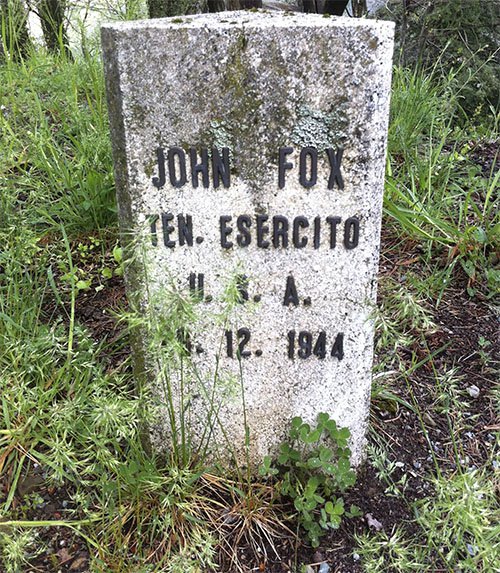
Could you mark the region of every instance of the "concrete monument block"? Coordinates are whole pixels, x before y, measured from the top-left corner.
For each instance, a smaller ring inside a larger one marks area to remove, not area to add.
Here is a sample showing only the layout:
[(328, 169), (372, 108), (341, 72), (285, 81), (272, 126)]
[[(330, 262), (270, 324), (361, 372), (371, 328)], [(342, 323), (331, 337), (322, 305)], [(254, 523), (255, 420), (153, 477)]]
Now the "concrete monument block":
[[(373, 349), (373, 325), (369, 317), (375, 304), (393, 41), (393, 23), (289, 13), (234, 12), (104, 25), (102, 35), (121, 229), (133, 261), (128, 270), (129, 293), (141, 308), (157, 317), (169, 314), (167, 299), (173, 291), (191, 304), (194, 317), (183, 325), (183, 344), (190, 355), (166, 365), (152, 361), (151, 334), (144, 334), (136, 350), (139, 364), (154, 378), (157, 372), (168, 371), (174, 394), (170, 404), (184, 412), (194, 443), (209, 437), (211, 453), (228, 458), (230, 449), (243, 460), (247, 435), (251, 462), (257, 462), (281, 442), (294, 415), (313, 423), (319, 412), (326, 412), (351, 431), (352, 462), (360, 462), (368, 420)], [(159, 402), (165, 402), (162, 419), (152, 431), (154, 442), (165, 448), (172, 437), (167, 394), (162, 383), (154, 382)]]

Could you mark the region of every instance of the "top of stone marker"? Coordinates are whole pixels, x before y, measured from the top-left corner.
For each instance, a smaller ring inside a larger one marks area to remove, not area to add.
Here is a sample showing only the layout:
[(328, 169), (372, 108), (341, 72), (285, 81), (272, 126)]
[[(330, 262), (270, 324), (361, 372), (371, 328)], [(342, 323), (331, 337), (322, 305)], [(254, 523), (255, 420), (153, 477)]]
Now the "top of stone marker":
[(282, 11), (269, 11), (261, 10), (208, 13), (196, 14), (177, 17), (129, 21), (111, 22), (103, 23), (101, 28), (113, 30), (150, 29), (173, 29), (181, 27), (185, 29), (213, 28), (222, 29), (230, 29), (236, 27), (252, 29), (279, 27), (279, 28), (304, 27), (368, 28), (388, 32), (394, 30), (394, 22), (388, 21), (354, 18)]

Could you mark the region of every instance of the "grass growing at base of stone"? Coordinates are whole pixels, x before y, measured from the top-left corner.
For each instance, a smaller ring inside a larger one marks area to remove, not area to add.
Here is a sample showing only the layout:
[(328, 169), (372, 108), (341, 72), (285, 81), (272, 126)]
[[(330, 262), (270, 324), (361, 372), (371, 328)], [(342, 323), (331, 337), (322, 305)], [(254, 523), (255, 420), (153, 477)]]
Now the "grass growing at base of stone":
[[(428, 477), (430, 496), (417, 503), (407, 500), (407, 489), (412, 470), (393, 457), (390, 442), (385, 439), (379, 416), (373, 416), (369, 462), (386, 485), (386, 495), (402, 499), (414, 514), (416, 528), (408, 532), (406, 523), (391, 530), (359, 536), (357, 554), (366, 572), (455, 570), (474, 571), (493, 571), (498, 547), (498, 505), (495, 496), (495, 442), (491, 446), (491, 454), (481, 468), (469, 469), (460, 436), (470, 430), (471, 420), (466, 416), (468, 394), (460, 387), (463, 366), (439, 359), (446, 353), (447, 344), (429, 346), (429, 340), (439, 340), (440, 325), (434, 316), (449, 288), (465, 288), (470, 299), (491, 300), (498, 292), (499, 214), (493, 204), (499, 185), (498, 160), (499, 110), (490, 110), (490, 121), (474, 125), (472, 118), (464, 123), (460, 105), (461, 87), (456, 84), (454, 72), (441, 78), (437, 73), (425, 75), (396, 67), (394, 72), (385, 203), (387, 235), (400, 263), (401, 272), (392, 277), (382, 276), (379, 288), (381, 303), (375, 317), (378, 328), (376, 372), (372, 394), (373, 410), (397, 418), (406, 410), (418, 415), (422, 433), (428, 444), (434, 470)], [(419, 368), (431, 372), (434, 386), (434, 407), (430, 415), (420, 407), (414, 386), (415, 374)], [(440, 439), (448, 445), (454, 469), (444, 469), (432, 446), (430, 431), (439, 417), (445, 420), (447, 431)], [(497, 150), (489, 165), (477, 165), (475, 149), (496, 144)], [(485, 358), (485, 368), (492, 362), (489, 353)]]
[[(32, 252), (28, 251), (28, 237), (16, 235), (10, 237), (13, 244), (6, 244), (8, 236), (4, 233), (4, 249), (2, 253), (0, 351), (2, 398), (2, 429), (0, 433), (0, 472), (8, 477), (9, 490), (1, 509), (3, 520), (8, 522), (0, 528), (0, 544), (4, 566), (10, 571), (23, 571), (37, 541), (36, 532), (51, 525), (50, 519), (44, 524), (29, 521), (33, 508), (28, 500), (22, 507), (13, 505), (14, 494), (36, 490), (37, 479), (67, 489), (70, 503), (63, 520), (53, 520), (52, 525), (79, 528), (94, 555), (92, 571), (131, 571), (131, 544), (139, 564), (152, 561), (151, 570), (163, 570), (165, 564), (185, 557), (187, 563), (196, 549), (198, 562), (211, 566), (214, 550), (204, 512), (215, 512), (215, 504), (205, 499), (199, 481), (203, 472), (200, 468), (169, 464), (147, 453), (142, 444), (140, 426), (144, 421), (144, 396), (138, 394), (129, 376), (106, 373), (98, 358), (103, 348), (94, 343), (88, 333), (74, 322), (47, 324), (43, 315), (43, 297), (49, 290), (44, 266), (35, 267), (35, 254), (38, 263), (43, 262), (42, 249), (35, 245)], [(73, 280), (71, 298), (74, 304), (77, 288)], [(10, 535), (17, 526), (18, 535), (15, 544)], [(43, 467), (43, 476), (36, 471)]]
[(432, 481), (434, 495), (416, 505), (416, 522), (420, 527), (421, 534), (417, 537), (407, 535), (401, 528), (390, 532), (383, 532), (376, 535), (363, 535), (358, 538), (359, 550), (367, 573), (381, 573), (389, 570), (400, 571), (436, 572), (436, 562), (449, 571), (495, 571), (500, 548), (499, 535), (499, 513), (495, 490), (495, 483), (486, 472), (477, 470), (465, 473), (458, 473), (450, 478), (437, 478)]
[[(275, 545), (287, 516), (276, 503), (273, 486), (208, 474), (202, 464), (191, 463), (188, 450), (181, 451), (176, 463), (166, 462), (143, 448), (140, 423), (144, 420), (143, 396), (135, 387), (126, 364), (116, 370), (105, 367), (106, 343), (97, 344), (72, 312), (79, 293), (77, 275), (69, 273), (78, 256), (73, 247), (90, 232), (100, 238), (115, 222), (111, 160), (100, 62), (92, 56), (74, 61), (37, 52), (22, 62), (3, 61), (0, 72), (2, 150), (0, 156), (0, 382), (2, 411), (0, 429), (0, 476), (10, 486), (1, 503), (0, 546), (0, 568), (10, 573), (26, 571), (27, 561), (44, 548), (41, 539), (45, 526), (34, 520), (37, 480), (41, 477), (53, 486), (65, 484), (69, 503), (66, 513), (52, 524), (78, 527), (91, 549), (91, 572), (199, 571), (199, 566), (213, 569), (219, 546), (232, 567), (240, 566), (232, 550), (235, 540), (254, 546), (256, 554)], [(418, 409), (418, 404), (405, 402), (397, 391), (414, 369), (430, 363), (431, 352), (406, 360), (401, 353), (434, 329), (433, 310), (450, 284), (465, 280), (470, 297), (492, 297), (498, 277), (495, 267), (498, 230), (494, 202), (499, 180), (495, 168), (481, 174), (473, 164), (474, 142), (498, 141), (498, 113), (493, 111), (489, 125), (455, 124), (454, 113), (460, 103), (453, 76), (441, 80), (396, 69), (391, 128), (386, 223), (401, 245), (411, 242), (420, 245), (418, 272), (409, 264), (405, 282), (382, 281), (381, 292), (385, 294), (380, 317), (379, 374), (374, 389), (374, 406)], [(366, 571), (433, 571), (435, 554), (448, 569), (492, 571), (498, 550), (498, 516), (494, 492), (494, 477), (490, 462), (474, 471), (441, 472), (437, 460), (432, 482), (435, 494), (415, 505), (415, 520), (421, 534), (411, 539), (402, 528), (359, 538), (360, 552)], [(460, 371), (435, 370), (435, 411), (448, 419), (449, 439), (454, 441), (463, 425), (463, 401), (457, 388)], [(405, 483), (395, 476), (389, 447), (381, 438), (371, 457), (391, 495), (405, 496)], [(56, 319), (45, 303), (56, 291), (67, 313)], [(24, 490), (25, 503), (14, 507), (14, 495)], [(64, 263), (69, 278), (62, 282), (58, 263)], [(484, 342), (485, 363), (489, 346)], [(429, 423), (422, 415), (423, 429)]]
[(326, 413), (320, 413), (317, 417), (316, 425), (311, 426), (298, 417), (292, 419), (288, 439), (281, 444), (278, 457), (275, 462), (267, 455), (260, 469), (260, 475), (278, 476), (277, 488), (280, 495), (292, 500), (297, 516), (298, 522), (305, 532), (308, 540), (313, 547), (319, 547), (320, 539), (330, 530), (339, 528), (343, 518), (359, 516), (359, 508), (353, 505), (346, 510), (342, 493), (355, 484), (356, 475), (350, 466), (350, 451), (348, 447), (349, 432), (348, 428), (337, 428), (336, 422)]

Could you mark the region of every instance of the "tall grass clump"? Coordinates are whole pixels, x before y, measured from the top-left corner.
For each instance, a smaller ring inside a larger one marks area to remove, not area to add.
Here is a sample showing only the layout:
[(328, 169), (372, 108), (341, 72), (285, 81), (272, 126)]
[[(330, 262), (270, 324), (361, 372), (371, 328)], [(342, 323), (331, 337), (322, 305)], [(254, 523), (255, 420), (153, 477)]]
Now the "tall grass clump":
[(382, 18), (392, 20), (396, 22), (395, 56), (398, 64), (404, 67), (418, 68), (419, 73), (427, 73), (431, 70), (435, 70), (444, 78), (452, 69), (456, 78), (457, 91), (463, 111), (459, 119), (466, 125), (472, 120), (482, 122), (488, 117), (490, 106), (497, 107), (500, 103), (500, 92), (498, 88), (498, 68), (500, 61), (498, 20), (500, 15), (498, 3), (481, 0), (441, 0), (437, 2), (402, 2), (398, 0), (387, 0), (379, 13)]
[[(43, 464), (51, 480), (58, 484), (66, 480), (83, 482), (106, 476), (107, 470), (122, 453), (125, 442), (133, 437), (137, 428), (137, 398), (130, 386), (119, 377), (111, 379), (99, 364), (98, 357), (99, 349), (87, 333), (72, 320), (66, 325), (60, 319), (48, 324), (44, 315), (44, 298), (49, 290), (44, 265), (47, 261), (47, 253), (37, 242), (32, 233), (23, 229), (2, 234), (3, 249), (0, 258), (0, 347), (2, 419), (2, 432), (0, 436), (1, 467), (15, 468), (13, 475), (18, 477), (34, 461)], [(10, 491), (14, 494), (16, 483), (15, 478)]]
[[(480, 294), (491, 298), (499, 287), (499, 274), (495, 267), (499, 247), (500, 223), (494, 200), (499, 184), (499, 171), (495, 167), (498, 157), (494, 161), (491, 170), (485, 175), (471, 157), (471, 126), (461, 127), (456, 124), (457, 112), (460, 108), (454, 73), (442, 79), (433, 73), (425, 74), (396, 67), (394, 78), (389, 136), (389, 155), (386, 180), (385, 211), (409, 237), (421, 243), (428, 261), (437, 262), (436, 275), (442, 285), (452, 282), (459, 269), (467, 278), (467, 289), (470, 295)], [(495, 141), (498, 137), (498, 113), (491, 110), (491, 128), (482, 137), (488, 141)]]
[(54, 233), (62, 223), (69, 233), (84, 232), (105, 227), (115, 221), (114, 189), (111, 154), (101, 64), (94, 56), (73, 61), (61, 54), (53, 56), (39, 49), (20, 63), (8, 59), (0, 68), (0, 99), (2, 103), (0, 117), (0, 131), (2, 135), (2, 146), (0, 166), (0, 183), (2, 190), (0, 222), (5, 225), (14, 221), (42, 232)]

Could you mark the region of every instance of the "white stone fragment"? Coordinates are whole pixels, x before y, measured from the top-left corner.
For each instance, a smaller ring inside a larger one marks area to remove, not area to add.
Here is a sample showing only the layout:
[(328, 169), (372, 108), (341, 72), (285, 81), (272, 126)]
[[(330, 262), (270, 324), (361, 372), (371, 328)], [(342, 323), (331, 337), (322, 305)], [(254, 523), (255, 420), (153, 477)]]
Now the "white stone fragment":
[(472, 385), (467, 388), (467, 391), (471, 397), (475, 399), (479, 397), (480, 393), (480, 389), (475, 385)]

